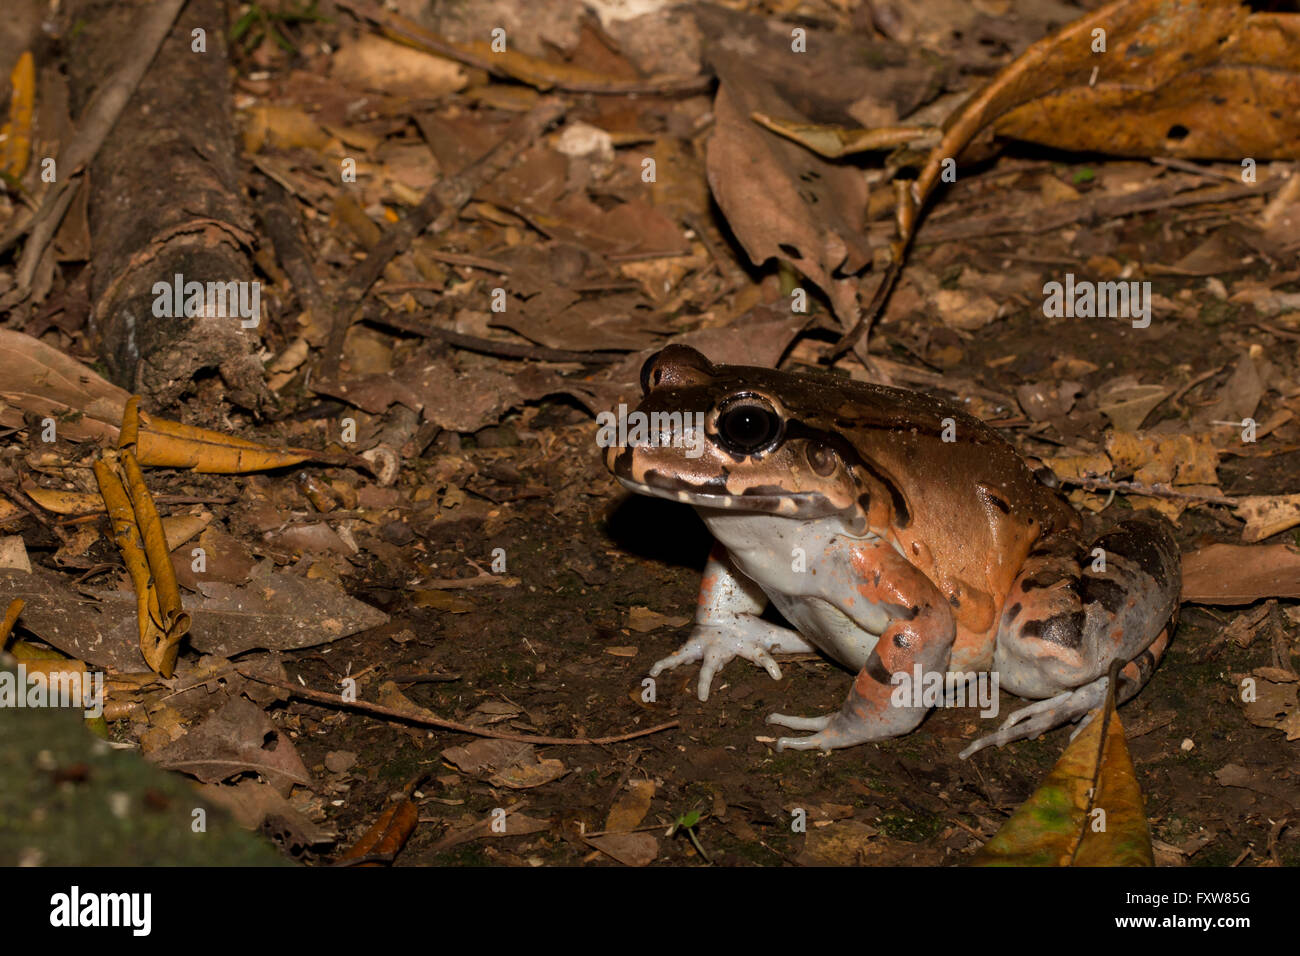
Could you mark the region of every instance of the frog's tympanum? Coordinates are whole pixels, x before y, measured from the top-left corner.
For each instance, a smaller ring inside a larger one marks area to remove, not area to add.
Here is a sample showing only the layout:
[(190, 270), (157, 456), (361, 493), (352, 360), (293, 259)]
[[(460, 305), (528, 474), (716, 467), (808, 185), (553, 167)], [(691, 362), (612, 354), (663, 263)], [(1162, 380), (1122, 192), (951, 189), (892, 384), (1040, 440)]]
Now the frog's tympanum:
[[(962, 753), (1033, 736), (1085, 715), (1105, 700), (1111, 661), (1122, 661), (1116, 700), (1128, 700), (1146, 682), (1166, 647), (1180, 588), (1180, 558), (1169, 524), (1141, 514), (1123, 519), (1093, 540), (1085, 540), (1078, 515), (993, 429), (948, 403), (905, 390), (752, 367), (714, 365), (692, 348), (671, 345), (652, 357), (642, 370), (642, 421), (702, 424), (703, 434), (656, 435), (607, 448), (606, 462), (619, 481), (634, 492), (692, 504), (717, 540), (704, 573), (693, 630), (682, 648), (654, 664), (650, 674), (699, 660), (698, 697), (706, 700), (714, 674), (733, 657), (744, 657), (781, 678), (773, 652), (822, 652), (858, 673), (841, 710), (821, 718), (770, 714), (768, 721), (810, 735), (780, 738), (777, 749), (832, 749), (904, 734), (917, 727), (929, 709), (924, 701), (894, 692), (913, 675), (994, 674), (1002, 688), (1035, 702), (1012, 713), (999, 731), (978, 740)], [(760, 617), (769, 601), (795, 629), (778, 626)]]

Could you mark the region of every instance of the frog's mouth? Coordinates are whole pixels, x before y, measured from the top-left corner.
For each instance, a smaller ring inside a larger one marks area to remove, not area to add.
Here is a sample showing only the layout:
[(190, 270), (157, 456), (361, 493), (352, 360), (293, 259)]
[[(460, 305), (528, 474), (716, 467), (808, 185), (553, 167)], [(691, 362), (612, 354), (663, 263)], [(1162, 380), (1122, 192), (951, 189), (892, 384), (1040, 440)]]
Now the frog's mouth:
[(700, 507), (741, 512), (755, 512), (800, 519), (821, 518), (837, 514), (841, 511), (825, 496), (817, 492), (791, 492), (767, 486), (756, 487), (739, 494), (724, 491), (702, 490), (695, 486), (678, 481), (669, 486), (651, 485), (620, 476), (615, 476), (623, 486), (636, 493), (689, 504)]

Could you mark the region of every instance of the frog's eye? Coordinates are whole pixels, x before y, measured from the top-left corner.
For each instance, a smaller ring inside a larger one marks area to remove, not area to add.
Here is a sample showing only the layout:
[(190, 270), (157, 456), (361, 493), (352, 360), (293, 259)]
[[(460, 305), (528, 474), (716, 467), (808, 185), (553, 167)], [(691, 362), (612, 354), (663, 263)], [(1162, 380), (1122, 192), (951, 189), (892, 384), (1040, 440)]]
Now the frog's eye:
[(757, 396), (747, 395), (734, 399), (723, 407), (718, 416), (716, 428), (721, 443), (730, 451), (741, 454), (751, 454), (772, 446), (781, 435), (782, 421), (773, 408)]
[(815, 441), (809, 443), (805, 450), (805, 456), (814, 473), (823, 477), (830, 476), (836, 469), (838, 458), (832, 449), (825, 445)]

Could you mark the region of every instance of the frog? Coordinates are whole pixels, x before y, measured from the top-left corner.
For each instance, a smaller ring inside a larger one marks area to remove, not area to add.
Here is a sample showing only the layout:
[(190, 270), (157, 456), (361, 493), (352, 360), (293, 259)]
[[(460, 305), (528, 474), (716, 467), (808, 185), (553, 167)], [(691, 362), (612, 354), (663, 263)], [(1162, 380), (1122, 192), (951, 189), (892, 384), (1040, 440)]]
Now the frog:
[[(919, 726), (935, 702), (898, 689), (922, 674), (964, 680), (984, 674), (1027, 703), (960, 752), (963, 758), (1077, 722), (1076, 734), (1107, 697), (1113, 673), (1116, 706), (1130, 699), (1150, 680), (1175, 628), (1182, 566), (1173, 526), (1150, 509), (1133, 509), (1088, 530), (1048, 466), (1027, 462), (997, 430), (955, 404), (927, 393), (848, 379), (825, 371), (807, 374), (756, 366), (716, 364), (690, 345), (671, 344), (649, 357), (641, 369), (642, 398), (631, 416), (644, 426), (603, 443), (606, 468), (630, 492), (691, 505), (714, 539), (704, 570), (691, 629), (680, 649), (652, 664), (649, 676), (699, 662), (696, 695), (707, 702), (714, 677), (734, 658), (749, 660), (780, 681), (783, 672), (773, 654), (822, 654), (856, 674), (840, 710), (816, 716), (768, 715), (766, 722), (800, 734), (779, 737), (775, 749), (829, 751), (906, 735)], [(769, 620), (770, 605), (785, 621)]]

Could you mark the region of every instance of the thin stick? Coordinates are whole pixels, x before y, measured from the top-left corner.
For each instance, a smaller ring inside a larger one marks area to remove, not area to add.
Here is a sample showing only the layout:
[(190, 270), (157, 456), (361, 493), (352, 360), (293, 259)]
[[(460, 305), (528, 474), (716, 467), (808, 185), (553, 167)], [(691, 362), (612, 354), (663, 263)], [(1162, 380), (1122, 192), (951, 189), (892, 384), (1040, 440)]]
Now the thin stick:
[(1058, 477), (1062, 484), (1082, 487), (1086, 490), (1113, 490), (1154, 497), (1204, 502), (1235, 507), (1239, 505), (1238, 499), (1220, 495), (1211, 495), (1181, 491), (1160, 484), (1148, 485), (1136, 482), (1099, 478)]
[(367, 292), (378, 279), (386, 265), (428, 227), (433, 234), (447, 230), (476, 191), (503, 171), (551, 125), (565, 113), (567, 106), (559, 100), (549, 98), (542, 100), (513, 126), (494, 147), (455, 176), (435, 184), (405, 218), (388, 229), (352, 272), (343, 290), (326, 346), (322, 367), (322, 378), (328, 383), (337, 383), (344, 342), (348, 330), (355, 321)]
[(81, 183), (80, 173), (94, 158), (150, 66), (186, 0), (161, 0), (142, 10), (140, 22), (135, 31), (133, 48), (124, 52), (118, 68), (96, 91), (68, 143), (58, 159), (59, 182), (43, 197), (41, 207), (34, 216), (17, 226), (0, 239), (0, 251), (6, 249), (30, 229), (31, 237), (24, 248), (17, 272), (16, 290), (25, 296), (39, 262), (71, 202), (74, 187)]
[(540, 745), (605, 745), (623, 742), (677, 727), (680, 722), (676, 720), (622, 735), (598, 738), (561, 738), (497, 732), (435, 716), (431, 717), (365, 701), (349, 701), (338, 695), (326, 693), (237, 668), (238, 672), (245, 678), (282, 689), (299, 699), (321, 704), (356, 710), (376, 716), (391, 718), (423, 726), (431, 726), (476, 736)]
[[(366, 317), (365, 321), (436, 339), (459, 348), (503, 358), (559, 362), (573, 362), (589, 364), (612, 364), (623, 360), (627, 357), (625, 353), (602, 351), (585, 352), (506, 342), (469, 335), (413, 321), (411, 316), (400, 316), (393, 313)], [(432, 317), (433, 313), (425, 313), (425, 317)]]

